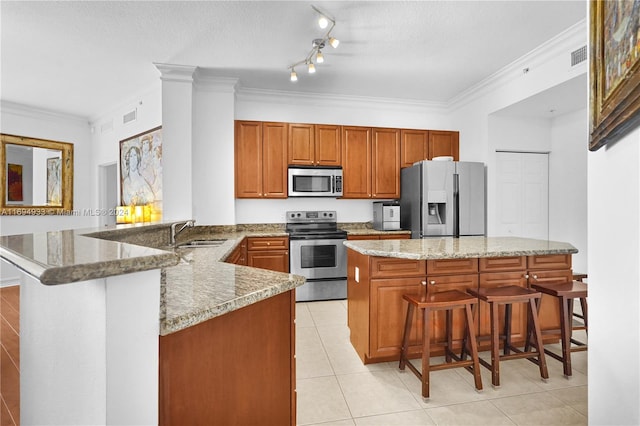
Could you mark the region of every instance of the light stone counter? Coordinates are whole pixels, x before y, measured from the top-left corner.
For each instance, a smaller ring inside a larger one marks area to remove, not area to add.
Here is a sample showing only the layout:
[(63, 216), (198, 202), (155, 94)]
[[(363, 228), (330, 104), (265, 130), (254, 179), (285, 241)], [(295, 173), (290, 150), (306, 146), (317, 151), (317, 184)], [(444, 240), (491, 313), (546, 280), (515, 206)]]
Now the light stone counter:
[(222, 262), (245, 237), (287, 236), (283, 225), (200, 226), (186, 230), (178, 237), (179, 243), (196, 239), (227, 239), (225, 243), (217, 247), (205, 248), (174, 248), (168, 246), (169, 224), (123, 226), (107, 229), (66, 230), (32, 234), (5, 236), (0, 237), (0, 256), (46, 285), (56, 285), (110, 277), (161, 268), (160, 298), (160, 335), (166, 335), (292, 289), (303, 284), (305, 280), (300, 276), (237, 265), (227, 264)]
[(347, 247), (365, 255), (372, 256), (402, 258), (418, 260), (431, 259), (444, 259), (521, 256), (538, 255), (567, 254), (578, 253), (577, 249), (568, 243), (515, 237), (432, 237), (421, 239), (393, 240), (380, 240), (348, 241), (344, 243)]
[(377, 235), (409, 235), (412, 233), (407, 230), (392, 230), (382, 231), (374, 229), (371, 222), (367, 222), (363, 223), (338, 223), (338, 228), (343, 230), (347, 232), (347, 236)]

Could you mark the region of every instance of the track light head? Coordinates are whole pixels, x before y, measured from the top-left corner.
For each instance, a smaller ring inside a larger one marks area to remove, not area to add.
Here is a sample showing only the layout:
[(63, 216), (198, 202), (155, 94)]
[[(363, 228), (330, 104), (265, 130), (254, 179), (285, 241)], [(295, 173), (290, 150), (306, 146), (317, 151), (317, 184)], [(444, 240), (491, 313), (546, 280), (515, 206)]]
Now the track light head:
[(329, 43), (333, 48), (337, 48), (340, 42), (339, 41), (339, 40), (333, 37), (330, 37), (329, 39)]
[(321, 29), (325, 29), (328, 26), (329, 22), (329, 20), (324, 16), (322, 14), (318, 20), (318, 24)]
[(292, 82), (296, 82), (298, 80), (297, 73), (296, 73), (294, 68), (291, 69), (290, 77), (290, 81)]
[(311, 74), (315, 73), (316, 71), (315, 66), (313, 62), (309, 62), (308, 65), (308, 73)]
[(324, 62), (324, 58), (322, 53), (319, 49), (316, 54), (316, 63), (322, 63)]

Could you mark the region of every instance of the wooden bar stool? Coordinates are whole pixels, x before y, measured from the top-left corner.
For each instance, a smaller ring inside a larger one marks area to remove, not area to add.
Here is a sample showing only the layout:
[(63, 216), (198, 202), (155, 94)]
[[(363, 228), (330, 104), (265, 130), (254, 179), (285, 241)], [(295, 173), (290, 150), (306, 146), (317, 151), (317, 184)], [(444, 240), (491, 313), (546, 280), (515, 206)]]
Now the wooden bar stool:
[[(583, 273), (574, 273), (573, 276), (573, 280), (576, 281), (584, 282), (584, 280), (588, 278), (588, 275)], [(573, 316), (581, 319), (584, 320), (584, 315), (579, 313), (573, 312)], [(582, 313), (586, 310), (586, 300), (584, 306), (582, 299), (581, 302)]]
[[(560, 331), (561, 336), (562, 354), (559, 355), (545, 348), (545, 353), (563, 363), (564, 376), (568, 377), (572, 376), (571, 357), (571, 352), (587, 351), (587, 344), (583, 342), (573, 339), (572, 334), (573, 330), (584, 330), (588, 332), (587, 297), (587, 284), (580, 281), (571, 281), (573, 282), (553, 283), (539, 283), (531, 284), (532, 289), (557, 298), (558, 299), (560, 318), (560, 330), (546, 330), (546, 332), (554, 333)], [(585, 325), (573, 325), (573, 303), (574, 299), (579, 299), (582, 307), (582, 318)], [(572, 343), (578, 346), (572, 347)]]
[[(482, 390), (482, 385), (479, 365), (479, 361), (473, 316), (471, 307), (477, 303), (477, 299), (461, 291), (451, 290), (429, 294), (404, 294), (402, 298), (408, 302), (408, 307), (402, 343), (399, 367), (403, 371), (406, 365), (422, 381), (422, 398), (429, 398), (429, 380), (430, 372), (440, 370), (458, 367), (464, 367), (474, 375), (476, 389)], [(438, 310), (446, 310), (446, 331), (447, 341), (445, 345), (445, 363), (430, 365), (431, 335), (432, 320), (431, 313)], [(415, 307), (422, 310), (423, 331), (422, 366), (422, 373), (412, 364), (408, 360), (409, 339), (413, 315)], [(464, 360), (452, 352), (452, 313), (454, 309), (464, 309), (466, 322), (465, 329), (465, 341), (469, 341), (471, 360)]]
[[(537, 364), (540, 370), (540, 374), (543, 379), (548, 379), (548, 371), (545, 358), (541, 331), (538, 318), (538, 310), (541, 293), (513, 285), (503, 287), (472, 289), (468, 290), (469, 294), (476, 296), (481, 300), (489, 304), (491, 323), (491, 363), (480, 358), (479, 362), (490, 370), (492, 374), (492, 384), (500, 387), (500, 369), (499, 364), (501, 360), (506, 360), (526, 358)], [(528, 312), (528, 328), (532, 333), (527, 332), (527, 343), (524, 351), (511, 345), (511, 307), (512, 303), (526, 303)], [(505, 305), (505, 316), (503, 334), (500, 334), (499, 321), (499, 305)], [(535, 351), (529, 350), (531, 337), (535, 338)], [(499, 355), (500, 340), (504, 341), (504, 354)]]

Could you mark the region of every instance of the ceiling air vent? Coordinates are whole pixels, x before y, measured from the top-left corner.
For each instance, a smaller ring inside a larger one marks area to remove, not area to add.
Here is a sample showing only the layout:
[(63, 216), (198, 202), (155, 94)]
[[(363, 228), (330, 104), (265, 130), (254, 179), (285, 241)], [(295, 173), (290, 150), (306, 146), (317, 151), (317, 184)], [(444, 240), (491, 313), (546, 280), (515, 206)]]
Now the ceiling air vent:
[(585, 61), (587, 58), (587, 47), (586, 45), (572, 52), (571, 53), (571, 66), (574, 66)]
[(136, 120), (137, 116), (137, 111), (135, 108), (134, 110), (128, 113), (123, 116), (123, 124), (127, 124), (128, 123)]

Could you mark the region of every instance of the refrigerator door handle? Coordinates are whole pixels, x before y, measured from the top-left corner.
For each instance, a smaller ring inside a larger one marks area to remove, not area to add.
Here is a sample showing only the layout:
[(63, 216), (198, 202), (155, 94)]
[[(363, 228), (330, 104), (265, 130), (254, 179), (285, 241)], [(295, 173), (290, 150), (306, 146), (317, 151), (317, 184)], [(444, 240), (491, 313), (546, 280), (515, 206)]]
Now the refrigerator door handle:
[(460, 236), (459, 211), (460, 207), (459, 202), (459, 174), (453, 174), (453, 236), (457, 238)]

